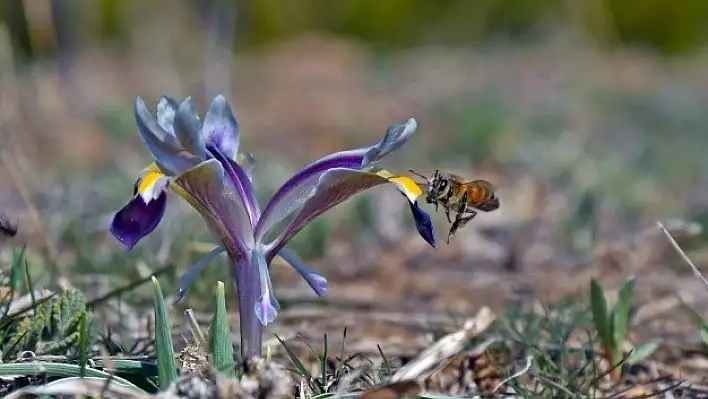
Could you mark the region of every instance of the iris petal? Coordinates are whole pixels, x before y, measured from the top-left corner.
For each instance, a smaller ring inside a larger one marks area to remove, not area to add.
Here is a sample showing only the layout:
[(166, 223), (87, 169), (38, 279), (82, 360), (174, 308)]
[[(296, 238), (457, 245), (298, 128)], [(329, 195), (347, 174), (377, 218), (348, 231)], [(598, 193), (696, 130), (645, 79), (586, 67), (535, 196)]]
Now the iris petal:
[(162, 192), (156, 199), (146, 204), (140, 196), (134, 196), (131, 201), (116, 213), (111, 223), (110, 230), (114, 237), (120, 241), (125, 246), (127, 250), (131, 250), (141, 239), (151, 233), (158, 225), (164, 214), (166, 207), (166, 193)]
[(303, 263), (295, 253), (283, 247), (278, 254), (282, 258), (294, 268), (314, 291), (319, 296), (323, 296), (327, 290), (328, 284), (326, 278), (308, 267)]
[(156, 164), (166, 173), (170, 175), (177, 175), (196, 165), (198, 162), (192, 153), (191, 155), (182, 148), (175, 137), (168, 133), (158, 124), (157, 120), (150, 112), (142, 99), (138, 97), (135, 104), (135, 112), (139, 136), (145, 148), (152, 156), (155, 160)]
[(256, 241), (262, 241), (275, 226), (292, 213), (301, 208), (312, 194), (313, 189), (318, 185), (323, 174), (329, 170), (337, 168), (358, 169), (369, 169), (373, 164), (404, 144), (416, 132), (417, 124), (415, 118), (411, 118), (403, 124), (396, 124), (389, 126), (383, 138), (377, 143), (372, 146), (330, 154), (310, 164), (293, 176), (280, 187), (272, 197), (263, 211), (256, 230)]
[[(329, 209), (363, 191), (383, 184), (392, 182), (386, 173), (373, 173), (353, 169), (337, 168), (327, 171), (321, 178), (314, 193), (309, 198), (294, 220), (282, 231), (275, 241), (267, 245), (270, 250), (268, 260), (270, 261), (284, 246), (289, 240), (310, 222)], [(425, 228), (424, 219), (421, 214), (426, 213), (417, 207), (414, 214), (415, 220), (423, 222), (419, 228)], [(430, 229), (423, 234), (423, 238), (430, 242), (424, 235), (432, 236), (434, 233), (430, 224)], [(395, 184), (401, 191), (400, 184)], [(406, 197), (408, 193), (402, 192)]]
[(174, 136), (174, 129), (173, 127), (175, 115), (180, 104), (174, 99), (170, 97), (163, 95), (158, 99), (156, 112), (157, 120), (158, 124), (168, 133)]
[(185, 273), (180, 278), (176, 297), (174, 302), (175, 304), (182, 300), (186, 294), (195, 278), (199, 275), (214, 258), (226, 250), (222, 247), (218, 246), (208, 253), (195, 263), (189, 267)]
[(206, 148), (204, 138), (201, 133), (201, 122), (198, 116), (198, 112), (190, 96), (189, 97), (180, 104), (174, 119), (174, 131), (175, 135), (184, 149), (195, 156), (201, 161), (206, 160)]
[(256, 302), (254, 309), (256, 316), (262, 325), (265, 326), (274, 321), (280, 308), (273, 291), (272, 284), (269, 274), (268, 264), (263, 254), (254, 250), (251, 257), (252, 269), (258, 272), (260, 291), (260, 296)]
[(336, 168), (346, 168), (357, 169), (361, 164), (366, 149), (347, 151), (331, 154), (312, 163), (286, 181), (275, 193), (271, 198), (262, 213), (257, 225), (255, 234), (257, 242), (263, 240), (270, 231), (279, 223), (289, 215), (303, 206), (318, 184), (323, 174), (329, 170)]
[(189, 170), (172, 181), (170, 188), (190, 203), (201, 215), (207, 223), (211, 231), (224, 246), (231, 257), (238, 259), (246, 259), (249, 252), (246, 248), (253, 248), (253, 236), (248, 213), (240, 196), (230, 179), (225, 178), (224, 168), (218, 160), (210, 159)]
[(203, 129), (203, 133), (206, 141), (217, 148), (227, 157), (232, 160), (236, 159), (240, 143), (240, 137), (238, 129), (238, 124), (230, 106), (223, 95), (218, 95), (213, 100), (204, 120)]
[(220, 162), (224, 169), (232, 184), (244, 205), (248, 214), (252, 229), (256, 224), (260, 216), (260, 209), (252, 183), (247, 174), (238, 163), (228, 158), (215, 147), (209, 145), (208, 149), (211, 156)]
[(410, 118), (404, 123), (391, 125), (387, 130), (383, 138), (376, 144), (370, 148), (369, 148), (364, 157), (361, 168), (366, 169), (393, 151), (399, 148), (409, 140), (415, 132), (417, 128), (417, 122), (414, 118)]

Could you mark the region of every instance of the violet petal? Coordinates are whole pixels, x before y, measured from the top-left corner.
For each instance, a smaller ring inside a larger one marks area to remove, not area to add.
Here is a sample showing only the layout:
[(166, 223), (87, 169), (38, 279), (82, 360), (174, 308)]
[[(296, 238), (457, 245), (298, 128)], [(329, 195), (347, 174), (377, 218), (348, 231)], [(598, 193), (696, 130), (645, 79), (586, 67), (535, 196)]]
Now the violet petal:
[(127, 250), (131, 250), (141, 239), (151, 233), (158, 225), (164, 214), (166, 207), (166, 193), (162, 192), (156, 199), (146, 204), (140, 196), (135, 196), (121, 209), (116, 213), (112, 221), (110, 228), (111, 233), (125, 246)]
[(183, 174), (175, 178), (170, 185), (171, 189), (190, 203), (201, 215), (205, 220), (211, 231), (226, 249), (231, 258), (246, 258), (251, 254), (246, 248), (253, 248), (253, 233), (248, 214), (241, 196), (232, 183), (231, 179), (225, 178), (224, 168), (218, 160), (210, 159), (189, 170)]
[[(311, 195), (296, 217), (280, 234), (272, 243), (266, 244), (270, 250), (268, 258), (269, 261), (278, 253), (293, 236), (318, 216), (342, 202), (369, 188), (375, 187), (387, 183), (392, 183), (389, 179), (379, 174), (352, 169), (338, 168), (330, 170), (323, 175), (313, 195)], [(426, 213), (417, 207), (414, 211), (414, 219), (424, 222), (416, 227), (425, 228), (425, 218), (421, 215)], [(433, 235), (433, 231), (426, 231), (420, 234), (427, 240), (424, 235)]]

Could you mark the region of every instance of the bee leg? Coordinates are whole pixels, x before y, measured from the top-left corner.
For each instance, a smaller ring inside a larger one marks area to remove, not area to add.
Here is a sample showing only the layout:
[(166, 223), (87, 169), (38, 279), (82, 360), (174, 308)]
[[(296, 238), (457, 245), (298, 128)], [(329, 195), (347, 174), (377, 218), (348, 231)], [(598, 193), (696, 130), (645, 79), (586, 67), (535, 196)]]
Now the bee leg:
[(468, 210), (469, 215), (465, 217), (461, 217), (459, 220), (459, 224), (458, 228), (462, 228), (465, 225), (477, 215), (477, 212), (474, 210)]
[(447, 206), (445, 209), (445, 213), (448, 221), (449, 223), (453, 223), (453, 222), (450, 216), (450, 210)]

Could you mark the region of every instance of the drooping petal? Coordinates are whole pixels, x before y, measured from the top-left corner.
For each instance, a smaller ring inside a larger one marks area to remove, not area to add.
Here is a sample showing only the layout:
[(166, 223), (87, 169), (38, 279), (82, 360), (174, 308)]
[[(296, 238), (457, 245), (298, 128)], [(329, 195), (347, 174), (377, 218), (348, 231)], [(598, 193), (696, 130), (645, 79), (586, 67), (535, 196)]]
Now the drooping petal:
[(116, 213), (111, 223), (110, 230), (114, 237), (120, 241), (125, 246), (127, 250), (131, 250), (141, 239), (151, 233), (158, 225), (164, 214), (166, 207), (166, 194), (163, 190), (157, 198), (147, 203), (138, 195), (134, 196), (125, 206)]
[(206, 114), (203, 125), (203, 134), (206, 141), (217, 148), (228, 158), (232, 160), (236, 160), (240, 143), (240, 138), (237, 121), (227, 100), (223, 95), (218, 95), (213, 100), (209, 109)]
[(280, 308), (279, 304), (274, 295), (267, 262), (264, 254), (258, 250), (254, 250), (251, 255), (251, 267), (253, 271), (258, 271), (260, 294), (255, 304), (254, 308), (255, 314), (262, 326), (266, 326), (274, 321)]
[(279, 223), (288, 216), (303, 206), (325, 172), (335, 168), (345, 168), (358, 169), (365, 153), (365, 149), (346, 151), (331, 154), (311, 163), (284, 183), (273, 195), (263, 211), (256, 228), (256, 240), (261, 241)]
[(323, 296), (327, 290), (328, 286), (327, 280), (320, 274), (306, 266), (295, 253), (283, 247), (278, 254), (282, 258), (295, 269), (315, 292), (319, 296)]
[(179, 104), (176, 100), (168, 96), (163, 95), (158, 99), (156, 113), (158, 123), (163, 130), (168, 133), (174, 136), (174, 127), (173, 129), (174, 120)]
[(189, 97), (180, 104), (174, 119), (174, 133), (183, 148), (187, 151), (195, 155), (199, 161), (206, 160), (206, 149), (204, 137), (201, 133), (201, 122), (199, 119), (198, 112), (190, 96)]
[(260, 209), (252, 183), (248, 176), (241, 166), (235, 161), (228, 158), (215, 147), (208, 145), (207, 147), (210, 155), (222, 164), (223, 168), (244, 205), (249, 217), (252, 230), (256, 226), (257, 222), (260, 217)]
[(176, 297), (174, 302), (175, 304), (182, 300), (188, 291), (193, 281), (206, 267), (215, 257), (225, 251), (225, 248), (218, 246), (198, 260), (197, 262), (190, 266), (180, 278), (178, 284)]
[(414, 118), (410, 118), (404, 123), (391, 125), (387, 130), (383, 138), (376, 144), (370, 148), (369, 148), (364, 157), (361, 168), (366, 169), (370, 167), (375, 163), (393, 151), (399, 148), (408, 141), (415, 132), (417, 128), (417, 122)]
[(139, 136), (144, 146), (154, 159), (157, 165), (167, 174), (173, 176), (177, 175), (196, 165), (198, 162), (194, 155), (189, 153), (182, 148), (175, 136), (168, 133), (161, 127), (157, 120), (150, 112), (142, 99), (138, 97), (135, 104), (135, 113)]
[(169, 186), (173, 191), (182, 197), (199, 212), (209, 226), (210, 230), (223, 245), (232, 259), (243, 259), (247, 258), (253, 245), (253, 232), (246, 209), (240, 195), (230, 180), (226, 178), (222, 164), (217, 159), (211, 159), (200, 164), (174, 179)]
[(360, 169), (370, 169), (374, 162), (379, 160), (401, 146), (410, 138), (417, 128), (417, 122), (411, 117), (406, 123), (390, 125), (381, 141), (371, 146), (331, 154), (311, 163), (293, 176), (280, 187), (272, 197), (264, 209), (256, 230), (256, 240), (261, 241), (270, 233), (275, 226), (288, 216), (303, 206), (320, 180), (323, 174), (329, 170), (337, 168)]
[[(337, 168), (328, 171), (323, 175), (314, 191), (296, 217), (279, 235), (272, 243), (266, 244), (269, 250), (268, 260), (275, 256), (293, 236), (318, 216), (340, 203), (367, 189), (387, 183), (393, 183), (411, 202), (410, 198), (417, 198), (416, 193), (409, 190), (410, 186), (406, 184), (401, 184), (401, 177), (397, 177), (397, 181), (392, 181), (389, 173), (384, 171), (375, 173), (351, 169)], [(426, 230), (422, 235), (425, 240), (433, 245), (434, 241), (426, 237), (433, 237), (432, 224), (425, 226), (426, 218), (421, 215), (426, 213), (416, 206), (414, 217), (416, 221), (418, 228)]]

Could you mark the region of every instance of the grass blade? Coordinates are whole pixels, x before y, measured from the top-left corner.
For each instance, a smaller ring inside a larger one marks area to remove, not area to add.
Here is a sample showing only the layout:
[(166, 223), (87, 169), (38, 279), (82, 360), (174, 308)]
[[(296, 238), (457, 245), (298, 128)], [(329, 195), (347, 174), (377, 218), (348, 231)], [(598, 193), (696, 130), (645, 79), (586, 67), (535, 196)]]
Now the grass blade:
[[(621, 351), (622, 345), (629, 329), (629, 322), (630, 302), (636, 280), (633, 277), (626, 280), (619, 291), (617, 302), (613, 310), (612, 315), (614, 320), (613, 325), (613, 340), (616, 347), (614, 351)], [(617, 355), (621, 355), (621, 353), (617, 353)]]
[(628, 357), (626, 362), (629, 364), (634, 364), (639, 362), (645, 359), (655, 352), (661, 344), (661, 341), (657, 340), (652, 340), (645, 343), (634, 349)]
[(234, 360), (234, 354), (231, 337), (231, 333), (227, 315), (224, 283), (220, 281), (217, 284), (215, 299), (216, 304), (209, 333), (210, 337), (210, 342), (209, 346), (211, 350), (215, 368), (220, 372), (229, 377), (236, 377), (236, 366)]
[(88, 335), (86, 319), (86, 313), (83, 313), (80, 318), (79, 343), (80, 374), (79, 372), (79, 377), (85, 377), (85, 373), (87, 362), (88, 348)]
[(610, 319), (608, 313), (607, 305), (603, 289), (599, 284), (596, 279), (592, 278), (591, 283), (590, 295), (591, 297), (591, 307), (594, 323), (596, 329), (602, 345), (608, 350), (612, 349), (613, 347)]
[(314, 387), (312, 383), (315, 380), (308, 369), (307, 369), (288, 345), (276, 334), (275, 335), (276, 339), (279, 341), (286, 351), (287, 355), (291, 360), (296, 368), (299, 374), (304, 378), (310, 383), (313, 390), (316, 395), (323, 394), (324, 390), (320, 385), (320, 384), (315, 382)]
[(174, 353), (170, 323), (165, 309), (164, 298), (158, 280), (152, 275), (152, 280), (154, 291), (155, 329), (155, 340), (157, 351), (157, 359), (159, 383), (160, 390), (165, 390), (177, 377), (177, 372), (174, 361)]

